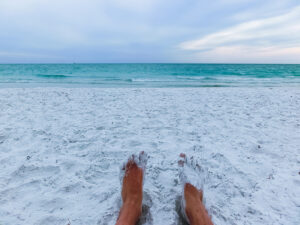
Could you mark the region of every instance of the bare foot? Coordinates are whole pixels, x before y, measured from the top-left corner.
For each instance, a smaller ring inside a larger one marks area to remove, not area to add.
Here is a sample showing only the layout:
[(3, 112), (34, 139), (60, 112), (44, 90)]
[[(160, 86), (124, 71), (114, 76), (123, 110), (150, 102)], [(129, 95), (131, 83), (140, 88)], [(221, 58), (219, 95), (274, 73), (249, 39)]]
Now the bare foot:
[(142, 152), (138, 155), (140, 156), (133, 155), (129, 158), (127, 163), (123, 166), (122, 170), (125, 172), (122, 183), (122, 198), (123, 202), (116, 225), (135, 225), (141, 214), (142, 207), (143, 191), (143, 181), (144, 171), (147, 159), (146, 153)]
[(188, 222), (192, 225), (211, 225), (213, 224), (210, 217), (207, 212), (203, 203), (203, 181), (199, 178), (197, 173), (201, 172), (200, 166), (194, 162), (193, 157), (188, 161), (185, 154), (181, 152), (180, 157), (181, 159), (177, 162), (182, 169), (180, 173), (180, 178), (183, 185), (183, 191), (182, 212)]

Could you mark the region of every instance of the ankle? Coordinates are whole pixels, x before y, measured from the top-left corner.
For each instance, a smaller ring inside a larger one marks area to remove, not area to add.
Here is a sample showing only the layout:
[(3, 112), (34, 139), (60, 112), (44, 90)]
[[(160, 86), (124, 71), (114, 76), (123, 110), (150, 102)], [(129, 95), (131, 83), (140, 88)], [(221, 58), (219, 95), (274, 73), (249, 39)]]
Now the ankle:
[(136, 193), (134, 194), (126, 195), (123, 199), (123, 205), (127, 205), (131, 207), (140, 206), (141, 206), (142, 202), (142, 194), (138, 193)]
[(195, 205), (192, 207), (187, 206), (185, 209), (186, 215), (191, 225), (195, 225), (199, 219), (199, 214), (201, 214), (201, 210), (198, 206), (200, 205), (195, 206)]
[(213, 224), (209, 215), (202, 202), (200, 200), (199, 204), (194, 205), (190, 207), (186, 207), (186, 213), (188, 218), (191, 225), (213, 225)]
[(126, 200), (123, 204), (120, 211), (119, 217), (117, 221), (116, 225), (134, 225), (137, 221), (141, 213), (141, 204), (132, 200)]
[(141, 209), (142, 205), (142, 201), (141, 201), (137, 198), (130, 198), (132, 199), (128, 199), (124, 202), (123, 203), (123, 207), (127, 207), (133, 210), (137, 210)]
[(203, 193), (202, 190), (198, 190), (197, 188), (190, 184), (186, 184), (185, 186), (184, 193), (186, 205), (185, 211), (191, 225), (203, 225), (212, 224), (211, 220), (208, 214), (202, 201), (203, 197)]

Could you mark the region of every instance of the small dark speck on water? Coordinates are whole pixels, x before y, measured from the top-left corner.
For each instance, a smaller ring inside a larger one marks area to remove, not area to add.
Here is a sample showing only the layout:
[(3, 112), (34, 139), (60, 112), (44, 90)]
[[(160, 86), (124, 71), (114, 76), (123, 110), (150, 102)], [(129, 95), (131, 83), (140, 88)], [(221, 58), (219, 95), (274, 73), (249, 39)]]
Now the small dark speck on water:
[(259, 144), (258, 146), (259, 150), (261, 147)]
[(26, 156), (27, 160), (30, 160), (31, 156), (27, 156), (27, 158)]

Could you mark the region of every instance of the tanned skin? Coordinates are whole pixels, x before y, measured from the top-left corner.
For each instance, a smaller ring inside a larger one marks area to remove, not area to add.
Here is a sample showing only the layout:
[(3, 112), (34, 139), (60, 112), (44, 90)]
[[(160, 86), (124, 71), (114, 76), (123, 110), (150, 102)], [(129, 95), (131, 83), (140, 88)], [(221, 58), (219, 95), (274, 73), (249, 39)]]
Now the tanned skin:
[[(202, 201), (203, 201), (203, 192), (202, 190), (198, 190), (196, 187), (189, 183), (184, 184), (184, 197), (186, 205), (185, 211), (189, 221), (191, 225), (213, 225), (211, 218), (208, 213)], [(181, 153), (180, 156), (182, 159), (178, 161), (179, 166), (184, 166), (185, 158), (186, 160), (186, 155), (183, 153)]]
[(127, 163), (125, 167), (125, 175), (123, 179), (122, 192), (122, 198), (123, 202), (116, 225), (135, 225), (139, 218), (141, 214), (142, 209), (143, 187), (143, 169), (136, 164), (132, 158)]
[[(125, 167), (125, 175), (123, 179), (122, 192), (122, 196), (123, 204), (120, 211), (119, 216), (117, 220), (116, 225), (135, 225), (140, 217), (142, 209), (143, 187), (143, 169), (139, 167), (134, 161), (135, 160), (130, 159), (127, 163)], [(203, 192), (187, 182), (184, 187), (184, 195), (186, 203), (185, 211), (191, 225), (213, 225), (213, 224), (202, 202), (203, 196)], [(180, 156), (184, 155), (185, 154), (181, 154)]]
[(209, 215), (208, 214), (202, 201), (203, 197), (203, 192), (192, 185), (188, 183), (186, 183), (184, 187), (184, 193), (186, 204), (186, 206), (185, 211), (191, 225), (213, 225), (213, 224)]

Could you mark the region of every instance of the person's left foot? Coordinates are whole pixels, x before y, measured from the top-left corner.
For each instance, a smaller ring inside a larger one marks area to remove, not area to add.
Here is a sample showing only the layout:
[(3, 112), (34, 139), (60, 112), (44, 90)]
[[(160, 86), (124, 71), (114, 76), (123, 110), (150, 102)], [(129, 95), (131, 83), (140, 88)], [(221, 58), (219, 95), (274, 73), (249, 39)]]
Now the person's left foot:
[(130, 221), (134, 224), (138, 219), (140, 215), (142, 210), (143, 188), (143, 184), (144, 170), (146, 165), (147, 157), (145, 153), (141, 152), (139, 156), (133, 155), (129, 158), (127, 163), (123, 166), (122, 170), (124, 170), (124, 175), (122, 183), (122, 194), (123, 206), (122, 206), (117, 224), (128, 224), (126, 223), (121, 223), (121, 221)]
[[(124, 168), (125, 172), (123, 179), (122, 190), (122, 196), (123, 204), (124, 202), (133, 200), (141, 205), (142, 196), (143, 176), (143, 172), (144, 174), (143, 168), (139, 167), (137, 163), (139, 163), (137, 161), (140, 157), (133, 155), (134, 156), (130, 157)], [(140, 155), (145, 153), (141, 152)]]

